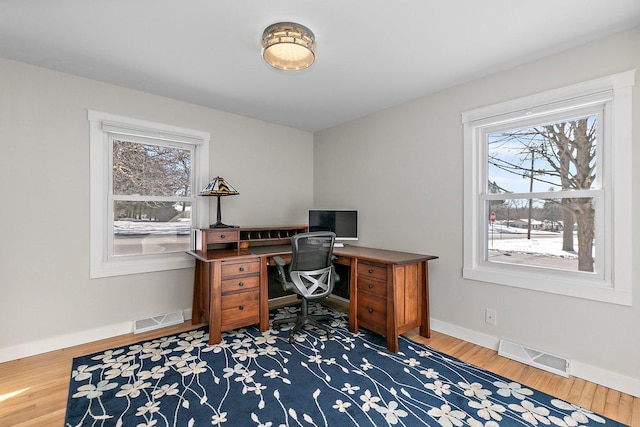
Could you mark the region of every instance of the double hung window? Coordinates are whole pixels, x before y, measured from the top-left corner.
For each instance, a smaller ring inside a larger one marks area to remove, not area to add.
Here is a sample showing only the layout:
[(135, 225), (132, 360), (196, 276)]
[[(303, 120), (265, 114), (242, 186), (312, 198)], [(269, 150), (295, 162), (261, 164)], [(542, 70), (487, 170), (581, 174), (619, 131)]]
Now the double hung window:
[(191, 230), (201, 219), (207, 217), (205, 203), (199, 204), (194, 191), (206, 178), (209, 135), (201, 132), (89, 111), (91, 130), (91, 231), (91, 277), (97, 277), (181, 268), (191, 266), (184, 253), (191, 247)]
[(630, 95), (634, 74), (630, 72), (469, 112), (463, 113), (465, 136), (465, 250), (463, 276), (467, 278), (579, 297), (630, 305), (630, 228), (631, 224), (630, 192), (624, 183), (630, 181), (631, 115)]

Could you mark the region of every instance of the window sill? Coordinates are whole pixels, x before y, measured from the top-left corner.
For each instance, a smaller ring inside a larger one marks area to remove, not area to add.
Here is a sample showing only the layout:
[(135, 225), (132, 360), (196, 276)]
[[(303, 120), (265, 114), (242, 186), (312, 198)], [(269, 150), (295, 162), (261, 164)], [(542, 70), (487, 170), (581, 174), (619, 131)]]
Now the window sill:
[(98, 278), (154, 272), (187, 268), (192, 268), (194, 264), (193, 258), (184, 253), (176, 253), (162, 256), (151, 259), (119, 260), (92, 264), (90, 270), (90, 279)]
[(576, 277), (561, 279), (557, 274), (540, 272), (539, 274), (527, 273), (520, 270), (516, 272), (496, 266), (480, 266), (473, 268), (463, 268), (463, 278), (501, 285), (585, 299), (627, 306), (632, 306), (632, 296), (631, 291), (623, 290), (616, 290), (610, 283), (606, 283), (604, 280), (585, 277), (583, 281)]

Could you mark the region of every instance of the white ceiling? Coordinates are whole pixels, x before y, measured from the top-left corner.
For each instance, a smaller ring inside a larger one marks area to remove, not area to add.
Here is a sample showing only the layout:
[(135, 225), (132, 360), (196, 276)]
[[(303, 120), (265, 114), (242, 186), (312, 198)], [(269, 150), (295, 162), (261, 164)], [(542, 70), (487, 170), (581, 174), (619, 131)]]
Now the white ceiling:
[[(316, 0), (0, 0), (0, 56), (308, 131), (321, 130), (451, 86), (610, 34), (640, 25), (640, 0)], [(262, 32), (268, 25), (281, 21), (294, 21), (309, 27), (317, 37), (317, 59), (310, 69), (296, 72), (274, 70), (263, 62), (260, 53)]]

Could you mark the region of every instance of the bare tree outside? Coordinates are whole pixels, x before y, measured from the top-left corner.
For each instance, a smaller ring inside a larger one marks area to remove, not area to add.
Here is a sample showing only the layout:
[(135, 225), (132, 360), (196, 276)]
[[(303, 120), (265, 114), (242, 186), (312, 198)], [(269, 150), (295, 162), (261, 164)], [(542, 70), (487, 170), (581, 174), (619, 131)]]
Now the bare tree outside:
[(539, 223), (548, 222), (538, 226), (562, 232), (562, 251), (574, 252), (574, 225), (576, 230), (578, 249), (578, 270), (591, 272), (594, 268), (593, 250), (595, 217), (594, 200), (590, 197), (572, 197), (571, 190), (591, 190), (596, 178), (597, 121), (595, 114), (584, 117), (504, 132), (493, 133), (488, 136), (488, 151), (489, 173), (488, 193), (499, 193), (508, 196), (496, 206), (496, 200), (490, 208), (503, 211), (514, 205), (510, 201), (521, 203), (528, 193), (548, 193), (535, 203), (534, 198), (528, 198), (527, 212), (515, 211), (520, 216), (510, 221), (524, 220), (528, 228), (528, 238), (531, 239), (531, 230)]
[(185, 250), (188, 246), (190, 226), (190, 203), (179, 199), (191, 196), (191, 150), (165, 145), (146, 144), (121, 140), (114, 140), (112, 145), (113, 149), (112, 166), (112, 193), (114, 197), (114, 255), (134, 255), (150, 251)]

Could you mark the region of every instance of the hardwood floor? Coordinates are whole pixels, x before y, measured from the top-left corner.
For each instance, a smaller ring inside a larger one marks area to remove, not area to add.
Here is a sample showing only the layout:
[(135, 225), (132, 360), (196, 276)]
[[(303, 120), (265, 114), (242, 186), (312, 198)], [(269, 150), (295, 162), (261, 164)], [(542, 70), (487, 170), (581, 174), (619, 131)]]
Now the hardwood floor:
[(420, 336), (416, 329), (404, 335), (413, 340), (426, 344), (433, 348), (465, 361), (481, 367), (525, 385), (585, 408), (632, 427), (640, 427), (640, 399), (624, 393), (574, 377), (565, 378), (500, 356), (494, 351), (433, 331), (429, 339)]
[[(178, 333), (198, 327), (186, 323), (137, 335), (129, 334), (0, 364), (0, 427), (28, 427), (62, 426), (64, 421), (72, 359), (75, 357), (166, 335)], [(498, 356), (496, 352), (434, 331), (429, 339), (421, 337), (415, 329), (405, 336), (428, 345), (435, 349), (507, 377), (513, 380), (583, 407), (625, 424), (640, 427), (640, 399), (575, 377), (565, 378)]]

